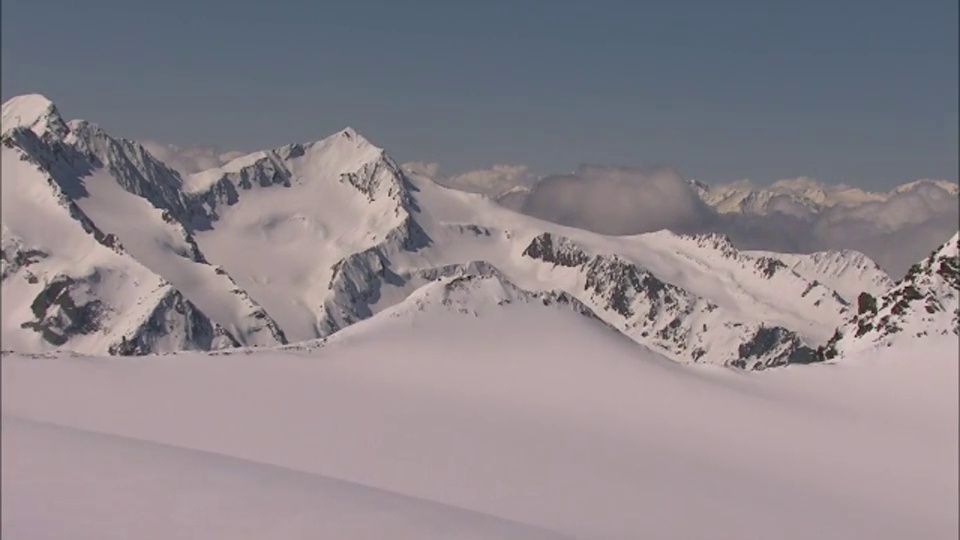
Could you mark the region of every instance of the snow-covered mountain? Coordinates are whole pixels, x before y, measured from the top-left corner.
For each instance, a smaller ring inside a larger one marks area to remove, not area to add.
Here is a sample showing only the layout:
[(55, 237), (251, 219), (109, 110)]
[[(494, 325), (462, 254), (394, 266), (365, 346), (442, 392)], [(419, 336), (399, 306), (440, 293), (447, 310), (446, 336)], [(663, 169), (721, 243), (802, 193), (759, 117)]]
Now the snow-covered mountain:
[(212, 321), (164, 279), (144, 266), (125, 250), (115, 234), (103, 232), (71, 198), (61, 182), (69, 182), (77, 168), (90, 164), (64, 147), (46, 145), (30, 130), (20, 129), (4, 133), (2, 141), (2, 217), (3, 347), (20, 350), (65, 346), (74, 349), (126, 354), (170, 350), (215, 348), (237, 344), (233, 337)]
[(183, 349), (272, 346), (325, 338), (368, 318), (410, 316), (412, 307), (428, 301), (478, 314), (519, 302), (560, 305), (610, 326), (636, 342), (678, 362), (703, 362), (753, 369), (818, 359), (816, 351), (848, 317), (861, 291), (879, 296), (891, 285), (885, 273), (864, 255), (850, 251), (795, 255), (740, 251), (722, 235), (681, 236), (666, 231), (629, 237), (609, 237), (545, 222), (510, 211), (489, 198), (445, 188), (420, 175), (404, 172), (389, 155), (349, 128), (322, 140), (243, 155), (215, 168), (184, 175), (160, 161), (137, 142), (115, 137), (88, 121), (64, 121), (54, 105), (41, 96), (21, 96), (3, 104), (3, 348), (31, 352), (63, 348), (85, 353), (138, 354)]
[(914, 265), (903, 278), (878, 298), (864, 291), (859, 297), (857, 311), (845, 325), (838, 330), (825, 347), (824, 354), (827, 358), (854, 353), (882, 346), (889, 346), (900, 341), (911, 341), (929, 336), (960, 336), (960, 233), (932, 253), (929, 257)]
[(83, 352), (139, 353), (184, 349), (207, 349), (240, 344), (261, 345), (285, 343), (282, 331), (250, 297), (223, 270), (209, 264), (190, 232), (193, 224), (209, 219), (208, 210), (184, 194), (179, 175), (159, 162), (135, 142), (110, 137), (103, 130), (87, 122), (64, 122), (53, 104), (38, 95), (11, 99), (3, 109), (3, 154), (3, 347), (22, 350), (63, 346)]

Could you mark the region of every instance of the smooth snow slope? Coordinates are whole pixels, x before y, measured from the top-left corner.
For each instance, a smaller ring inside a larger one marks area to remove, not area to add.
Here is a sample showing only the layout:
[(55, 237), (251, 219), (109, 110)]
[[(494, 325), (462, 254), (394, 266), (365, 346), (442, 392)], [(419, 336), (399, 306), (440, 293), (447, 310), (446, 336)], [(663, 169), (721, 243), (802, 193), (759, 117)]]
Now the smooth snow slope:
[[(185, 538), (232, 539), (348, 538), (358, 540), (383, 538), (386, 533), (393, 539), (448, 538), (475, 539), (560, 539), (560, 535), (470, 511), (331, 478), (200, 451), (16, 419), (4, 419), (3, 447), (4, 489), (4, 513), (10, 512), (15, 518), (4, 522), (4, 538), (42, 538), (167, 540)], [(48, 481), (57, 487), (57, 495), (51, 498)]]
[[(467, 537), (543, 537), (612, 538), (950, 539), (958, 537), (957, 340), (932, 340), (909, 350), (888, 349), (875, 356), (822, 365), (793, 367), (749, 376), (719, 368), (679, 366), (644, 349), (598, 322), (560, 305), (520, 301), (499, 304), (481, 289), (508, 290), (489, 280), (454, 294), (440, 294), (444, 281), (417, 292), (412, 299), (325, 340), (275, 351), (238, 351), (129, 359), (6, 355), (2, 361), (3, 462), (2, 535), (6, 539), (51, 537), (68, 530), (74, 538), (110, 538), (120, 530), (146, 530), (165, 538), (215, 537), (241, 531), (232, 521), (251, 524), (252, 538), (325, 537), (327, 517), (340, 537), (456, 538), (447, 525)], [(263, 497), (251, 492), (254, 481), (263, 486)]]

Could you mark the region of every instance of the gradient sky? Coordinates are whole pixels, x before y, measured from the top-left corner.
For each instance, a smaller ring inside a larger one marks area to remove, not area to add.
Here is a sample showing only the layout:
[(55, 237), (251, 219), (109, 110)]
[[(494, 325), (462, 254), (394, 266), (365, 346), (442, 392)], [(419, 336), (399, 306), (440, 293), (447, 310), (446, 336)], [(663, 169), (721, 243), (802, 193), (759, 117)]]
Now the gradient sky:
[(246, 151), (321, 138), (349, 124), (401, 161), (437, 161), (450, 173), (505, 163), (525, 164), (540, 173), (566, 172), (582, 162), (617, 165), (674, 164), (684, 175), (713, 183), (747, 177), (761, 183), (803, 175), (875, 188), (923, 177), (958, 179), (958, 0), (753, 1), (747, 0), (681, 2), (522, 0), (254, 1), (2, 0), (2, 97), (37, 91), (55, 100), (66, 117), (91, 119), (119, 136)]

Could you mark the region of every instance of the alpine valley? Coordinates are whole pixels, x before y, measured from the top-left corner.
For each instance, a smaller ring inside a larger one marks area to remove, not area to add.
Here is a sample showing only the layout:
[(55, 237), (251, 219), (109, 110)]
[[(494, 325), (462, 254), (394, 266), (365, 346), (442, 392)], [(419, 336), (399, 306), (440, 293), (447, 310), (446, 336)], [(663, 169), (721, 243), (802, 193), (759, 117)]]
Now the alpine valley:
[(868, 257), (853, 251), (787, 254), (738, 250), (727, 237), (718, 234), (680, 235), (666, 231), (627, 237), (605, 236), (546, 222), (511, 211), (488, 197), (444, 188), (425, 176), (403, 171), (388, 154), (349, 127), (317, 142), (290, 145), (240, 156), (219, 167), (184, 175), (158, 160), (138, 142), (112, 136), (90, 121), (64, 121), (54, 104), (37, 94), (7, 100), (2, 109), (2, 348), (28, 354), (61, 350), (88, 355), (130, 355), (322, 343), (362, 320), (407, 316), (436, 304), (461, 317), (479, 317), (513, 303), (568, 310), (597, 322), (644, 348), (679, 363), (708, 363), (750, 370), (820, 361), (839, 353), (925, 336), (958, 334), (958, 269), (956, 236), (896, 282)]

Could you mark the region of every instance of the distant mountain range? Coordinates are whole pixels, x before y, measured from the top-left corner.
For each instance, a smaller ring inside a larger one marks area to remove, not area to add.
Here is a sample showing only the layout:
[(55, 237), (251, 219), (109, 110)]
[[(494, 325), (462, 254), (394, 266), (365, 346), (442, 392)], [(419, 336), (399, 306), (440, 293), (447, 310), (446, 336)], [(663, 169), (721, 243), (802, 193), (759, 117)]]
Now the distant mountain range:
[[(960, 187), (954, 182), (927, 179), (909, 182), (884, 192), (870, 191), (842, 184), (828, 184), (806, 177), (778, 181), (769, 186), (760, 186), (746, 180), (715, 185), (687, 179), (671, 168), (647, 170), (635, 168), (584, 166), (568, 174), (548, 176), (503, 188), (506, 178), (495, 170), (439, 179), (444, 183), (489, 194), (502, 205), (547, 220), (606, 234), (629, 235), (668, 229), (693, 234), (719, 232), (730, 236), (740, 248), (796, 253), (852, 249), (868, 255), (892, 275), (900, 275), (952, 235), (960, 222)], [(413, 171), (424, 169), (422, 164), (407, 164)], [(495, 193), (483, 189), (488, 186), (500, 187)]]
[(934, 188), (956, 196), (960, 191), (958, 184), (942, 180), (918, 180), (900, 185), (887, 192), (873, 192), (842, 184), (836, 185), (827, 185), (812, 179), (800, 177), (796, 179), (780, 180), (767, 187), (757, 186), (748, 181), (742, 181), (712, 186), (694, 180), (690, 183), (704, 202), (722, 214), (738, 214), (769, 215), (775, 213), (804, 217), (819, 213), (834, 207), (853, 207), (868, 203), (885, 201), (896, 195)]
[[(349, 127), (323, 140), (242, 155), (200, 172), (177, 172), (135, 141), (115, 137), (88, 121), (65, 121), (49, 99), (27, 94), (2, 104), (2, 348), (31, 353), (63, 348), (81, 353), (129, 355), (239, 347), (272, 347), (327, 338), (360, 321), (377, 317), (403, 317), (435, 304), (457, 316), (477, 316), (515, 302), (575, 311), (674, 361), (755, 369), (816, 361), (863, 346), (930, 334), (957, 333), (957, 237), (895, 284), (871, 258), (850, 250), (801, 255), (739, 250), (724, 234), (676, 234), (665, 231), (633, 236), (606, 236), (549, 222), (514, 212), (488, 197), (445, 188), (424, 175), (405, 171), (386, 153)], [(702, 199), (722, 213), (820, 212), (827, 208), (883, 196), (852, 189), (825, 191), (821, 186), (799, 182), (758, 189), (695, 186)], [(926, 190), (922, 181), (898, 190)]]

